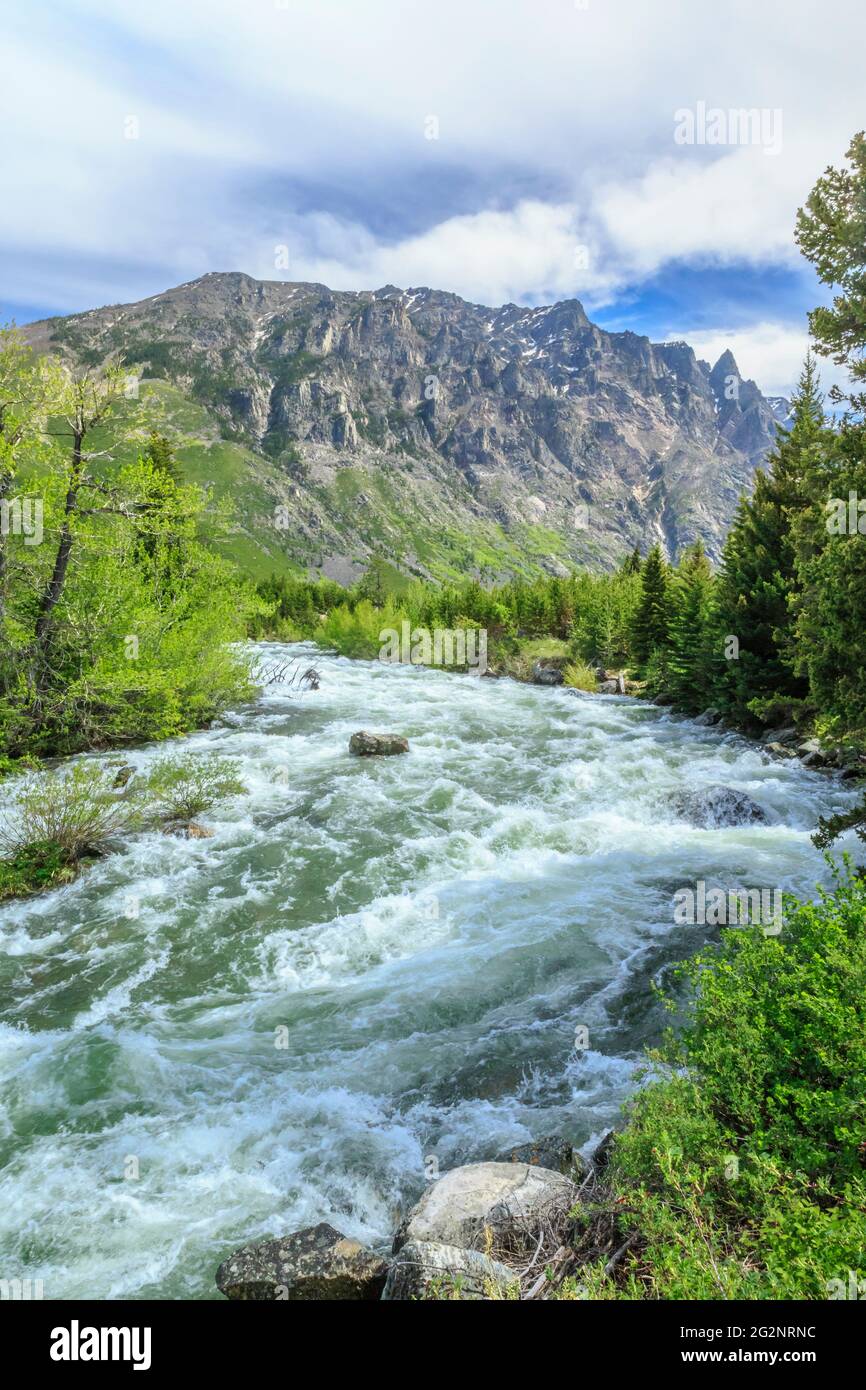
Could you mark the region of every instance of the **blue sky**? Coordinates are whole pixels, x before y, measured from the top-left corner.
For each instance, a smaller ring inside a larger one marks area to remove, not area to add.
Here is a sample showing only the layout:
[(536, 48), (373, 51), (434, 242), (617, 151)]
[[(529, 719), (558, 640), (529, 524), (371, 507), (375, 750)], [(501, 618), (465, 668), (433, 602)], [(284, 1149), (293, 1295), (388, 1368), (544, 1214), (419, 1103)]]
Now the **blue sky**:
[[(212, 270), (240, 269), (264, 278), (318, 280), (340, 289), (430, 284), (481, 303), (540, 303), (576, 295), (602, 326), (686, 340), (711, 359), (730, 342), (744, 371), (770, 393), (789, 390), (807, 344), (805, 312), (824, 296), (792, 243), (794, 214), (825, 165), (841, 161), (851, 135), (865, 124), (862, 75), (866, 14), (860, 0), (760, 0), (493, 0), (97, 0), (30, 0), (6, 8), (0, 66), (2, 149), (0, 320), (38, 317), (138, 299)], [(682, 141), (683, 111), (699, 118), (700, 104), (723, 115), (719, 144)], [(728, 112), (765, 112), (764, 129), (737, 130)]]

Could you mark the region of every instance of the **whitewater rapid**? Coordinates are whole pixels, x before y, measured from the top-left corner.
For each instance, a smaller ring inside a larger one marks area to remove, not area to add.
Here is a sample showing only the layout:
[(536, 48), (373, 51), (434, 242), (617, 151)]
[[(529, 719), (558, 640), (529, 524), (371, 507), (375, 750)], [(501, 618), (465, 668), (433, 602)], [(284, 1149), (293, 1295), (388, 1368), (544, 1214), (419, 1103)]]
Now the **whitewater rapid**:
[[(644, 703), (323, 655), (308, 648), (264, 644), (263, 660), (314, 660), (322, 688), (298, 696), (275, 684), (257, 702), (190, 738), (124, 755), (138, 769), (179, 746), (238, 758), (247, 794), (200, 818), (216, 832), (208, 841), (140, 834), (65, 889), (0, 909), (0, 1276), (42, 1279), (46, 1298), (214, 1297), (215, 1266), (237, 1245), (324, 1220), (367, 1243), (382, 1245), (425, 1182), (425, 1159), (444, 1169), (550, 1133), (587, 1145), (614, 1121), (633, 1087), (644, 1047), (663, 1026), (649, 983), (713, 935), (713, 928), (674, 925), (673, 893), (698, 881), (809, 892), (829, 871), (809, 838), (818, 816), (850, 805), (854, 796), (834, 779)], [(671, 793), (720, 783), (745, 790), (764, 808), (770, 823), (723, 830), (696, 830), (670, 810)], [(349, 735), (362, 727), (406, 734), (412, 751), (401, 757), (362, 760), (347, 753)], [(588, 1048), (574, 1048), (577, 1026), (588, 1029)]]

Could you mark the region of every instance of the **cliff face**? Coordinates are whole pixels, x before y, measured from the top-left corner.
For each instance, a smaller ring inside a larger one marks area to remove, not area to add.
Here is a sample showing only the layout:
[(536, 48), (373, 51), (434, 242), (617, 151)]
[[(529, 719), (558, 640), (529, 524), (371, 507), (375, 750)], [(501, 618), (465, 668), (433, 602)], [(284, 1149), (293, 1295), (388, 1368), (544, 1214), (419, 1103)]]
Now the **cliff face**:
[[(661, 539), (672, 558), (699, 535), (717, 557), (738, 496), (769, 449), (788, 402), (766, 400), (753, 382), (743, 380), (729, 352), (711, 368), (684, 343), (656, 344), (632, 333), (609, 333), (592, 324), (576, 299), (536, 309), (474, 306), (452, 294), (427, 289), (333, 292), (317, 284), (257, 281), (243, 274), (212, 274), (136, 304), (106, 308), (29, 326), (24, 334), (37, 346), (89, 364), (118, 352), (132, 369), (202, 408), (216, 435), (235, 448), (256, 484), (253, 491), (285, 509), (280, 531), (265, 547), (347, 578), (375, 551), (387, 554), (404, 570), (443, 575), (481, 566), (503, 573), (531, 564), (560, 572), (574, 562), (611, 566), (629, 549)], [(252, 537), (272, 518), (244, 515), (246, 488), (238, 488), (239, 523)]]

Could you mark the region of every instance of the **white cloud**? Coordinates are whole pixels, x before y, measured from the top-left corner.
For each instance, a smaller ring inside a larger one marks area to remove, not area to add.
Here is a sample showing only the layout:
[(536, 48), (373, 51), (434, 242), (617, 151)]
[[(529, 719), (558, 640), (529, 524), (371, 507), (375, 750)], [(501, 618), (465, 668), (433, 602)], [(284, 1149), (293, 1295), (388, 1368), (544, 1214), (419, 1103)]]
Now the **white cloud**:
[[(615, 281), (596, 269), (599, 257), (592, 230), (582, 226), (574, 206), (549, 204), (527, 199), (508, 212), (486, 211), (447, 219), (423, 233), (388, 245), (380, 244), (358, 225), (319, 218), (295, 220), (288, 233), (291, 264), (286, 278), (319, 280), (335, 288), (376, 287), (390, 282), (403, 286), (424, 284), (453, 291), (469, 299), (492, 305), (523, 298), (528, 291), (558, 298), (579, 293), (593, 296), (606, 294)], [(259, 275), (273, 275), (273, 259), (269, 245), (257, 262)]]
[[(795, 257), (791, 233), (796, 207), (826, 163), (840, 161), (851, 135), (862, 123), (862, 53), (866, 27), (861, 0), (825, 0), (818, 23), (811, 0), (754, 6), (753, 0), (731, 0), (721, 9), (687, 0), (594, 0), (582, 11), (569, 0), (400, 0), (290, 0), (284, 9), (271, 0), (162, 0), (119, 6), (116, 0), (59, 0), (50, 15), (31, 5), (10, 13), (0, 54), (0, 114), (5, 132), (0, 245), (17, 281), (3, 292), (23, 303), (50, 292), (62, 309), (91, 282), (85, 303), (138, 296), (149, 272), (154, 290), (213, 268), (272, 273), (273, 244), (288, 242), (297, 274), (347, 288), (419, 281), (491, 302), (579, 294), (595, 305), (679, 259), (695, 264), (790, 264)], [(759, 150), (677, 147), (673, 112), (700, 101), (727, 108), (780, 107), (784, 118), (783, 153), (770, 159)], [(119, 129), (125, 114), (141, 116), (142, 139), (125, 143)], [(440, 139), (424, 140), (428, 114), (439, 117)], [(588, 267), (574, 258), (580, 244), (590, 248)]]
[(759, 147), (745, 147), (730, 151), (708, 164), (683, 153), (654, 162), (641, 178), (625, 183), (615, 183), (600, 189), (594, 207), (619, 261), (633, 273), (651, 274), (668, 262), (676, 259), (706, 261), (724, 265), (740, 261), (755, 264), (795, 262), (799, 257), (792, 239), (794, 212), (814, 180), (815, 164), (794, 167), (790, 161), (767, 157)]

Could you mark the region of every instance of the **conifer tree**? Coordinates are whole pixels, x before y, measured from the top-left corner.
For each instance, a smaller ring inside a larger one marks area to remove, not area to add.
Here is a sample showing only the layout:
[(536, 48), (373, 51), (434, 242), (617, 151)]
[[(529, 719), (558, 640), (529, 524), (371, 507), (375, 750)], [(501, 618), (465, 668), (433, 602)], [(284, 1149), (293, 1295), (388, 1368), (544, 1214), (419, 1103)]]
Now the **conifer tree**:
[(664, 646), (668, 637), (669, 617), (668, 568), (660, 547), (657, 542), (650, 550), (643, 568), (641, 597), (634, 621), (632, 636), (632, 648), (635, 659), (642, 665), (647, 662), (654, 651)]
[(712, 631), (713, 579), (711, 567), (700, 538), (685, 553), (672, 580), (670, 588), (670, 620), (666, 658), (666, 684), (677, 705), (692, 712), (702, 709), (709, 703), (716, 663)]
[(638, 546), (635, 546), (632, 552), (624, 560), (620, 568), (620, 572), (624, 575), (640, 575), (642, 568), (642, 560)]
[(789, 429), (780, 428), (765, 470), (758, 470), (752, 495), (742, 497), (724, 548), (717, 597), (717, 650), (728, 658), (718, 697), (740, 719), (768, 717), (805, 698), (808, 690), (797, 649), (795, 622), (800, 585), (795, 528), (806, 509), (826, 436), (814, 359), (809, 355), (806, 359), (792, 404), (793, 422)]
[[(866, 383), (866, 216), (866, 133), (861, 131), (854, 136), (847, 152), (848, 165), (840, 169), (829, 167), (816, 183), (804, 207), (798, 210), (795, 237), (799, 248), (813, 265), (821, 281), (835, 291), (831, 304), (818, 307), (809, 314), (810, 329), (818, 351), (847, 367), (854, 382), (861, 385)], [(866, 412), (866, 390), (848, 395), (833, 387), (831, 399), (848, 401), (856, 412)]]

